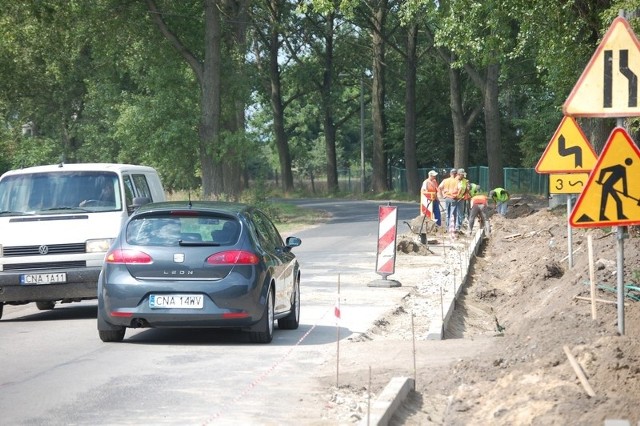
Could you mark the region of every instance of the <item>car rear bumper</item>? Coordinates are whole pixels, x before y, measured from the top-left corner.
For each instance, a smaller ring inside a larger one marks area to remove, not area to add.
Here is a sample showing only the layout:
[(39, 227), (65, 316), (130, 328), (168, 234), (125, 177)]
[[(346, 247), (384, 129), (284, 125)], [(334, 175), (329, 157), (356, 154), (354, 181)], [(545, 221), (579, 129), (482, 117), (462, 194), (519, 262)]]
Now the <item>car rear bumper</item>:
[[(202, 283), (201, 287), (196, 285), (182, 291), (176, 291), (174, 285), (167, 285), (175, 290), (148, 287), (141, 285), (132, 287), (131, 285), (106, 285), (108, 291), (101, 285), (99, 299), (99, 314), (109, 325), (129, 327), (183, 328), (243, 328), (250, 327), (260, 321), (265, 309), (265, 302), (261, 296), (261, 289), (251, 287), (247, 285), (224, 285), (219, 283), (215, 285)], [(203, 295), (203, 308), (151, 308), (149, 301), (151, 294), (164, 295), (174, 293)]]

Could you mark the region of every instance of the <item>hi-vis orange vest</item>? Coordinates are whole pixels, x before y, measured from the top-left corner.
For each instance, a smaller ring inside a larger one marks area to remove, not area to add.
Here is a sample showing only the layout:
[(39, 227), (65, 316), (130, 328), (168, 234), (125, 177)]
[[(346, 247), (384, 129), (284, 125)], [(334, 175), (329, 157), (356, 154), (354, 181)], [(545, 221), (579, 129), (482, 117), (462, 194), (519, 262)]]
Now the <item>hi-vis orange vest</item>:
[(441, 190), (444, 197), (447, 198), (456, 199), (459, 191), (457, 178), (453, 177), (445, 178), (440, 185)]
[(428, 200), (434, 201), (436, 198), (437, 200), (438, 182), (434, 180), (426, 179), (423, 183), (422, 192), (426, 198)]

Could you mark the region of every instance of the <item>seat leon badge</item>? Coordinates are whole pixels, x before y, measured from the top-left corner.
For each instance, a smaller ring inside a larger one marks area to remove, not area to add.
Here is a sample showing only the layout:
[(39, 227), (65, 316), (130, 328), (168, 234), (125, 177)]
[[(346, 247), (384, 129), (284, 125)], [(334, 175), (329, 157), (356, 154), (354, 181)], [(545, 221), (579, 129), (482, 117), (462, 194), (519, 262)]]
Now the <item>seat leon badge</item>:
[(183, 263), (185, 259), (185, 255), (182, 253), (175, 253), (173, 257), (174, 262), (177, 263)]

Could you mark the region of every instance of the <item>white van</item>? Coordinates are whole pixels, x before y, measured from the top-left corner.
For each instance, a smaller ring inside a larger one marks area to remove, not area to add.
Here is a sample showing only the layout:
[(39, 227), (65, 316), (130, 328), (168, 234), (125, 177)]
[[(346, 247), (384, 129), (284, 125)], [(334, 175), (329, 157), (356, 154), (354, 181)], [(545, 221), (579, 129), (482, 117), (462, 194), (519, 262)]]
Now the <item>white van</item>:
[(158, 173), (151, 167), (123, 164), (88, 163), (40, 166), (10, 171), (0, 176), (0, 319), (4, 304), (18, 305), (33, 302), (42, 310), (52, 309), (57, 301), (70, 302), (97, 298), (97, 281), (104, 257), (111, 243), (130, 214), (137, 206), (150, 202), (165, 201), (164, 191)]

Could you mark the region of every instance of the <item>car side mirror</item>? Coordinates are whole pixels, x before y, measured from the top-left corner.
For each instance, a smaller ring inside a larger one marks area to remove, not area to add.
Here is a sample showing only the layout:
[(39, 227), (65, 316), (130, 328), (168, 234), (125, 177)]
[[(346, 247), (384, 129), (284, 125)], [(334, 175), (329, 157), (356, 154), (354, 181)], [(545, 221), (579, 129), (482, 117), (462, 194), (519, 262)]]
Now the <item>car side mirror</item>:
[(300, 238), (292, 236), (286, 238), (286, 247), (290, 249), (291, 248), (300, 246), (301, 244), (302, 243)]
[(133, 197), (132, 205), (128, 206), (128, 210), (130, 214), (131, 213), (140, 207), (151, 202), (152, 201), (150, 197), (135, 197), (134, 199)]

